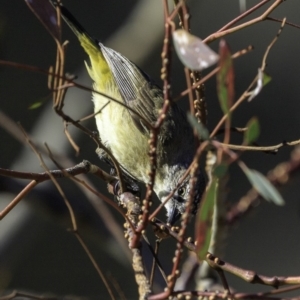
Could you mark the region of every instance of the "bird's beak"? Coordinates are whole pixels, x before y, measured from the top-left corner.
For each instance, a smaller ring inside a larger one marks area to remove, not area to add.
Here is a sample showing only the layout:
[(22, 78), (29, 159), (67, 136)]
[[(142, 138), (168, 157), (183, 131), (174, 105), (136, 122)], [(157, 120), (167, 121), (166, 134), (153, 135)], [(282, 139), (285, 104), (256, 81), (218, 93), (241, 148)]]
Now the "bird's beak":
[(181, 215), (181, 214), (176, 205), (173, 205), (169, 215), (167, 219), (167, 223), (171, 224), (169, 225), (174, 225), (174, 223), (180, 219)]

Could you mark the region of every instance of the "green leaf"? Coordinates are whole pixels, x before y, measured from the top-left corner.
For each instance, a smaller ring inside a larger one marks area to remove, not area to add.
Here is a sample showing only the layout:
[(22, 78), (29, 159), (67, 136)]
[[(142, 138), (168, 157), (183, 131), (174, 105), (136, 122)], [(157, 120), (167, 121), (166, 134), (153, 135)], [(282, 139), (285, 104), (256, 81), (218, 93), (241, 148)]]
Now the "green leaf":
[(272, 77), (264, 72), (263, 75), (263, 86), (267, 85), (272, 79)]
[(197, 119), (190, 113), (187, 114), (188, 120), (189, 122), (192, 127), (195, 128), (198, 134), (198, 137), (202, 140), (208, 140), (209, 138), (209, 133), (207, 129), (202, 123), (198, 123)]
[(241, 167), (247, 177), (251, 183), (252, 185), (262, 197), (268, 201), (272, 202), (277, 205), (281, 206), (285, 204), (284, 200), (277, 190), (264, 175), (257, 171), (252, 169), (249, 169), (246, 165), (242, 164), (240, 164)]
[(217, 86), (218, 96), (221, 108), (224, 114), (228, 114), (229, 110), (232, 105), (234, 97), (234, 73), (232, 60), (231, 53), (227, 44), (224, 39), (220, 41), (219, 52), (220, 56), (219, 65), (220, 69), (217, 75)]
[(207, 190), (205, 195), (201, 202), (201, 205), (197, 215), (195, 234), (196, 232), (195, 242), (196, 240), (196, 253), (199, 261), (203, 261), (205, 258), (210, 245), (212, 233), (212, 221), (215, 203), (216, 201), (218, 189), (218, 179), (213, 179), (210, 185)]
[(255, 141), (258, 138), (260, 131), (259, 123), (257, 118), (255, 117), (254, 117), (250, 119), (246, 126), (247, 128), (247, 129), (244, 135), (244, 144), (248, 145)]
[(222, 163), (218, 165), (214, 168), (213, 172), (213, 176), (215, 176), (220, 179), (220, 178), (225, 177), (223, 176), (227, 173), (228, 167), (228, 165), (224, 163)]
[(44, 102), (45, 101), (38, 101), (40, 102), (36, 102), (32, 104), (27, 108), (30, 109), (32, 109), (30, 110), (36, 109), (42, 106)]

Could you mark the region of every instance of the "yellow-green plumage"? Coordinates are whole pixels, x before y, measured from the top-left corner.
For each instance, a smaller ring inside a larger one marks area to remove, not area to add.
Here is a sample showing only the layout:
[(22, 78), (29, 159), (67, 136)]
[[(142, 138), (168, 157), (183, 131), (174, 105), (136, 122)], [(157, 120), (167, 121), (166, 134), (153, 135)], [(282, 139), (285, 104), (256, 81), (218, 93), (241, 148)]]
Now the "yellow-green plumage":
[(78, 38), (82, 47), (89, 56), (91, 64), (91, 67), (86, 64), (88, 72), (90, 76), (96, 84), (98, 88), (103, 94), (106, 90), (107, 85), (114, 85), (114, 82), (112, 74), (108, 65), (98, 45), (87, 36), (83, 34), (78, 33)]
[[(164, 102), (162, 90), (142, 71), (133, 63), (119, 53), (92, 39), (78, 22), (63, 5), (54, 0), (50, 0), (55, 7), (60, 6), (62, 16), (78, 38), (82, 47), (88, 55), (90, 60), (90, 65), (86, 63), (88, 72), (94, 83), (94, 89), (93, 98), (96, 123), (101, 140), (111, 152), (121, 166), (123, 170), (136, 179), (147, 183), (149, 179), (150, 163), (149, 154), (149, 147), (150, 129), (156, 122)], [(154, 185), (154, 191), (162, 202), (172, 190), (179, 189), (172, 198), (165, 204), (169, 222), (174, 222), (185, 210), (185, 204), (189, 197), (190, 186), (188, 177), (182, 182), (182, 177), (192, 163), (197, 142), (194, 138), (193, 131), (188, 122), (185, 113), (172, 101), (159, 132), (156, 147), (156, 173)], [(200, 171), (196, 186), (193, 211), (194, 214), (205, 186), (205, 179)], [(119, 102), (108, 99), (105, 95), (109, 96)], [(121, 101), (125, 105), (119, 105)]]
[[(94, 111), (96, 114), (96, 122), (100, 137), (102, 141), (111, 151), (114, 156), (125, 170), (136, 170), (133, 172), (127, 171), (138, 179), (145, 182), (149, 179), (145, 177), (145, 170), (150, 170), (150, 166), (148, 156), (145, 156), (149, 149), (148, 142), (148, 138), (139, 131), (132, 120), (131, 116), (126, 108), (116, 102), (111, 100), (104, 96), (97, 93), (93, 93)], [(94, 90), (109, 96), (123, 103), (123, 101), (108, 64), (103, 55), (100, 47), (90, 40), (91, 39), (83, 34), (78, 36), (81, 45), (89, 56), (91, 65), (86, 64), (87, 69), (90, 76), (94, 82), (93, 86)], [(137, 164), (136, 155), (144, 159), (139, 160), (139, 168), (136, 168)]]

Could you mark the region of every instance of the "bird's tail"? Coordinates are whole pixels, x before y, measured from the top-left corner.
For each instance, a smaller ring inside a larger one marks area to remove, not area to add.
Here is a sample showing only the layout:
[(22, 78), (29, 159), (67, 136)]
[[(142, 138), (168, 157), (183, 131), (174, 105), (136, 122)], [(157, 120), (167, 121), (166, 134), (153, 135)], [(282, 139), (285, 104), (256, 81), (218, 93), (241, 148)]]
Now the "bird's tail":
[[(89, 55), (91, 62), (91, 66), (87, 66), (88, 72), (92, 79), (96, 82), (98, 87), (102, 86), (102, 84), (104, 89), (107, 83), (113, 79), (109, 66), (102, 53), (100, 46), (97, 41), (90, 36), (84, 28), (70, 12), (62, 3), (55, 0), (49, 0), (52, 5), (56, 8), (59, 7), (62, 17), (66, 23), (76, 35), (81, 45), (85, 51)], [(102, 88), (99, 89), (102, 90)]]

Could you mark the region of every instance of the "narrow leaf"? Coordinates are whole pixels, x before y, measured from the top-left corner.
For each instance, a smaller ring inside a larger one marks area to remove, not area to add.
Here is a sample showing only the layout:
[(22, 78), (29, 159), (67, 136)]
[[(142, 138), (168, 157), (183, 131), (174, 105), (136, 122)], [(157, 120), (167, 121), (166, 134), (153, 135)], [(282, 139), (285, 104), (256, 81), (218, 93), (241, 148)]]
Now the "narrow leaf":
[(223, 162), (223, 163), (220, 164), (215, 167), (213, 171), (213, 176), (215, 176), (220, 179), (225, 176), (225, 175), (227, 172), (228, 168), (228, 164), (227, 164)]
[(192, 70), (200, 71), (209, 67), (215, 64), (219, 59), (219, 55), (216, 53), (209, 47), (204, 43), (203, 43), (201, 39), (189, 33), (183, 29), (179, 29), (173, 32), (173, 41), (176, 52), (179, 58), (185, 66)]
[(242, 164), (240, 164), (240, 165), (242, 169), (253, 186), (262, 197), (266, 200), (272, 202), (277, 205), (281, 206), (285, 204), (284, 200), (277, 190), (264, 175), (257, 171), (252, 169), (249, 169), (246, 165)]
[(36, 102), (32, 104), (28, 107), (28, 109), (33, 110), (38, 108), (42, 106), (43, 104), (43, 102), (41, 101), (37, 102)]
[(255, 141), (258, 138), (260, 131), (258, 119), (255, 117), (254, 117), (250, 119), (246, 126), (247, 128), (247, 129), (244, 134), (244, 144), (248, 145)]
[(197, 120), (192, 114), (188, 113), (187, 117), (190, 124), (194, 129), (196, 129), (198, 136), (201, 140), (208, 140), (209, 138), (209, 133), (207, 129), (203, 124), (198, 122)]
[(213, 179), (213, 180), (208, 188), (204, 197), (202, 200), (200, 208), (197, 215), (195, 234), (196, 232), (195, 242), (196, 240), (196, 253), (200, 262), (204, 260), (210, 245), (211, 238), (212, 232), (212, 221), (215, 203), (217, 197), (218, 187), (218, 179)]
[(217, 75), (217, 88), (219, 101), (223, 112), (225, 114), (229, 113), (229, 110), (232, 105), (234, 97), (234, 72), (230, 49), (225, 41), (226, 40), (220, 40), (219, 51), (220, 56), (219, 65), (220, 69)]

